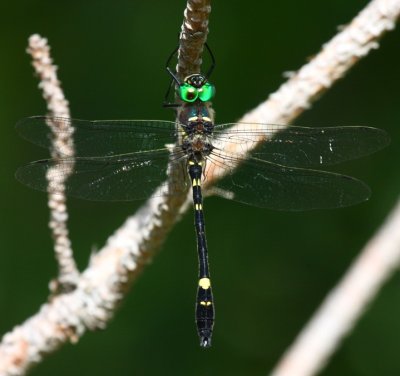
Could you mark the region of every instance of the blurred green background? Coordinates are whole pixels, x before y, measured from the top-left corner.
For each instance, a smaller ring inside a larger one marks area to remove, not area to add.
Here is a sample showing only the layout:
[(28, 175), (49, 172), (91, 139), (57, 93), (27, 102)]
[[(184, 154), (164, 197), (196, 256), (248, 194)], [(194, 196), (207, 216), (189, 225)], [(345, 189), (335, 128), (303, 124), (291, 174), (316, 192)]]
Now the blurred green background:
[[(77, 345), (67, 345), (33, 370), (32, 375), (205, 375), (265, 375), (270, 370), (330, 289), (334, 286), (363, 246), (380, 225), (397, 199), (400, 186), (400, 117), (399, 94), (400, 70), (400, 33), (400, 28), (383, 38), (380, 49), (370, 54), (295, 123), (302, 125), (365, 125), (383, 128), (391, 134), (392, 145), (373, 156), (339, 166), (341, 171), (364, 180), (372, 187), (373, 194), (369, 202), (346, 209), (300, 213), (273, 212), (214, 198), (206, 200), (206, 222), (217, 314), (212, 348), (206, 351), (199, 348), (193, 317), (197, 267), (192, 212), (188, 212), (173, 230), (160, 252), (140, 277), (105, 331), (86, 334)], [(2, 49), (0, 64), (0, 115), (1, 191), (0, 334), (5, 333), (37, 311), (48, 295), (47, 284), (56, 271), (47, 224), (48, 214), (45, 195), (25, 188), (14, 179), (14, 172), (19, 165), (46, 156), (46, 152), (18, 138), (13, 126), (19, 118), (46, 113), (45, 106), (25, 50), (30, 33), (38, 33), (48, 38), (64, 89), (74, 117), (92, 119), (173, 119), (173, 112), (161, 107), (168, 81), (164, 68), (166, 58), (177, 44), (185, 0), (154, 1), (17, 1), (0, 4), (0, 38)], [(209, 41), (218, 62), (212, 80), (218, 89), (214, 103), (218, 122), (234, 121), (263, 100), (283, 82), (282, 72), (297, 69), (336, 33), (337, 26), (348, 23), (367, 2), (359, 0), (262, 1), (215, 1), (211, 15)], [(400, 275), (394, 275), (321, 375), (400, 375)], [(91, 251), (102, 246), (107, 238), (141, 203), (93, 203), (70, 199), (70, 226), (73, 244), (80, 267), (84, 268)]]

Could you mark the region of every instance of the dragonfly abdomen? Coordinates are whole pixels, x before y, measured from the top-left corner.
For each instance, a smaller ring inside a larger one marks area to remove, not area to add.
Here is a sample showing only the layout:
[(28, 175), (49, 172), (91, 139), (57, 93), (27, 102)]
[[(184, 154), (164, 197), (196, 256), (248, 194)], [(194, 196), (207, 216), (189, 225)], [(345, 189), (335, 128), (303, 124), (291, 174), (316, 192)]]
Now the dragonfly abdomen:
[(205, 233), (205, 223), (203, 211), (203, 203), (201, 189), (202, 166), (203, 162), (198, 162), (194, 160), (189, 160), (188, 172), (192, 183), (194, 211), (195, 211), (195, 226), (197, 241), (197, 245), (199, 264), (199, 277), (196, 304), (196, 322), (198, 334), (200, 338), (200, 346), (207, 347), (211, 346), (211, 339), (214, 322), (214, 308), (209, 269), (208, 262), (208, 252)]

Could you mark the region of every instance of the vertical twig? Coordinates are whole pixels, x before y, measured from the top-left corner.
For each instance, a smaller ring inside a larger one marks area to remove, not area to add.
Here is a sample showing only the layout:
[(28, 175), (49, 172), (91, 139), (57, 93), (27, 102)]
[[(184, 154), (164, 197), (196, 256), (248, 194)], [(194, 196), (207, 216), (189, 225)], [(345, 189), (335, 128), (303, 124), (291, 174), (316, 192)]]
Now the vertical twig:
[[(182, 80), (188, 75), (200, 72), (202, 61), (201, 57), (203, 52), (203, 48), (207, 38), (209, 17), (211, 10), (211, 0), (188, 0), (184, 12), (184, 19), (181, 27), (180, 40), (178, 51), (178, 60), (176, 70), (179, 79)], [(182, 167), (179, 163), (170, 163), (168, 168), (169, 184), (171, 188), (177, 179), (182, 179)], [(187, 207), (189, 201), (171, 197), (171, 199), (166, 199), (176, 207), (177, 202), (179, 207)], [(176, 115), (177, 123), (179, 120), (179, 110)], [(177, 96), (176, 99), (179, 103), (180, 100)], [(176, 84), (172, 81), (172, 85)]]
[(188, 75), (200, 72), (202, 61), (202, 54), (205, 41), (206, 42), (208, 31), (208, 21), (211, 10), (211, 0), (188, 0), (186, 8), (184, 12), (184, 21), (181, 29), (180, 40), (180, 44), (178, 52), (178, 59), (177, 72), (180, 79), (182, 79)]
[[(68, 103), (64, 96), (60, 83), (57, 77), (57, 68), (53, 63), (50, 53), (50, 49), (46, 39), (36, 34), (29, 37), (29, 46), (27, 51), (31, 56), (33, 60), (32, 64), (40, 80), (39, 87), (42, 91), (43, 96), (46, 102), (49, 116), (48, 125), (52, 133), (52, 141), (51, 156), (56, 160), (63, 157), (72, 157), (74, 154), (73, 139), (72, 137), (73, 129), (69, 127), (66, 122), (58, 122), (56, 117), (70, 117), (70, 113)], [(59, 267), (59, 273), (57, 281), (60, 285), (50, 286), (54, 293), (58, 288), (64, 291), (68, 291), (76, 285), (79, 274), (73, 255), (67, 224), (68, 216), (66, 205), (65, 184), (68, 174), (57, 174), (58, 166), (54, 165), (47, 173), (48, 187), (48, 204), (50, 211), (50, 216), (49, 227), (52, 232), (52, 236), (54, 240), (54, 247), (56, 259)], [(73, 169), (72, 164), (69, 164), (70, 174)]]

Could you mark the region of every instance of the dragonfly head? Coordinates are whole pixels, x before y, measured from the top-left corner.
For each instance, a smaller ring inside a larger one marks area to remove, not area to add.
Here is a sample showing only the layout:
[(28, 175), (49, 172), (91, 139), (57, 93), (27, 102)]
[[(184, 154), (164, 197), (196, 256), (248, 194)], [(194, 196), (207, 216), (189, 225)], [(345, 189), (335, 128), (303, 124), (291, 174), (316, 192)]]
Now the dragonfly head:
[(213, 85), (209, 83), (204, 75), (200, 74), (193, 74), (186, 77), (183, 83), (178, 87), (179, 93), (180, 98), (185, 102), (194, 102), (198, 99), (203, 102), (207, 102), (213, 97), (215, 93), (215, 89)]

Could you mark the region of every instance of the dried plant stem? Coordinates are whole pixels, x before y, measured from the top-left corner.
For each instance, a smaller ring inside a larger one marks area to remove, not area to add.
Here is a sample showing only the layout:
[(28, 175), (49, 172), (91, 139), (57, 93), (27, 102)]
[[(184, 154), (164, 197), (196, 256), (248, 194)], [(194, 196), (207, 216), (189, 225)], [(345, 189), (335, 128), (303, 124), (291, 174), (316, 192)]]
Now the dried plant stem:
[[(49, 227), (52, 232), (52, 236), (54, 240), (54, 249), (59, 268), (59, 274), (56, 284), (51, 287), (53, 291), (62, 290), (70, 290), (78, 281), (79, 273), (74, 259), (69, 236), (69, 231), (67, 226), (68, 214), (66, 206), (65, 185), (68, 174), (57, 174), (57, 164), (49, 170), (47, 177), (50, 189), (48, 189), (48, 204), (50, 211), (50, 216)], [(70, 117), (69, 106), (62, 90), (60, 82), (57, 77), (57, 68), (53, 63), (50, 53), (50, 49), (46, 39), (36, 34), (29, 37), (29, 45), (27, 51), (31, 56), (33, 60), (32, 64), (40, 80), (39, 87), (41, 89), (48, 108), (48, 115), (51, 117)], [(72, 133), (73, 129), (62, 129), (67, 123), (48, 120), (48, 125), (52, 132), (52, 145), (51, 152), (52, 158), (57, 159), (63, 157), (73, 157), (74, 151)], [(72, 164), (69, 171), (73, 170)], [(61, 129), (64, 132), (57, 132)]]
[(178, 59), (177, 72), (181, 80), (189, 74), (200, 73), (200, 67), (201, 69), (203, 46), (206, 41), (208, 32), (208, 20), (211, 9), (211, 0), (188, 0), (186, 8), (184, 12), (184, 20), (181, 31), (180, 38), (180, 43), (178, 53)]
[(328, 359), (339, 345), (344, 336), (350, 332), (368, 305), (377, 294), (384, 283), (398, 268), (400, 264), (400, 199), (396, 206), (378, 232), (367, 244), (348, 271), (336, 287), (327, 296), (321, 306), (313, 316), (293, 344), (284, 355), (275, 369), (272, 373), (273, 376), (305, 376), (314, 375), (323, 368)]

